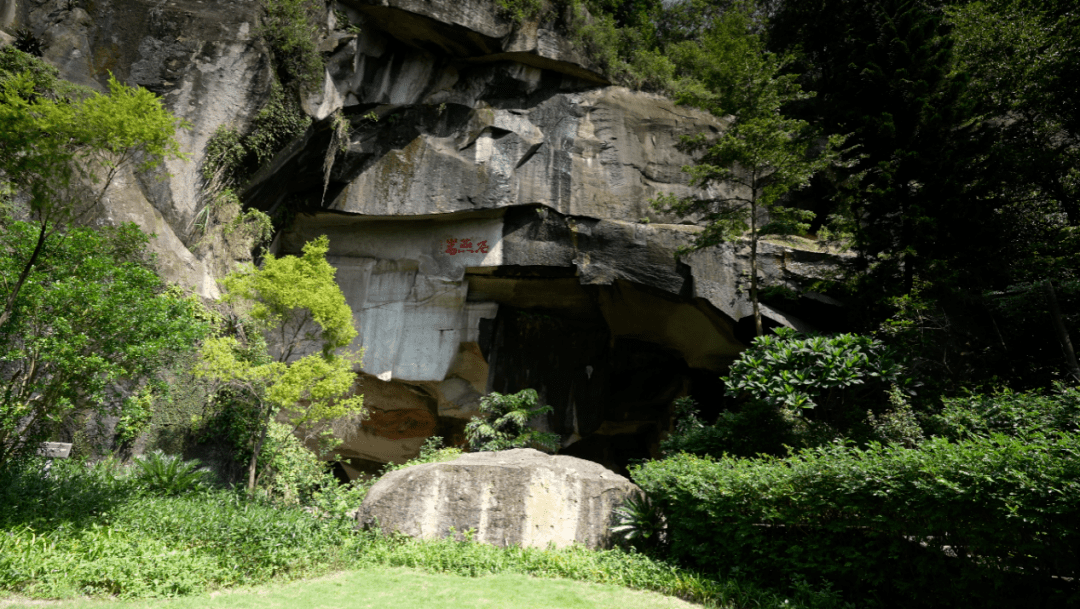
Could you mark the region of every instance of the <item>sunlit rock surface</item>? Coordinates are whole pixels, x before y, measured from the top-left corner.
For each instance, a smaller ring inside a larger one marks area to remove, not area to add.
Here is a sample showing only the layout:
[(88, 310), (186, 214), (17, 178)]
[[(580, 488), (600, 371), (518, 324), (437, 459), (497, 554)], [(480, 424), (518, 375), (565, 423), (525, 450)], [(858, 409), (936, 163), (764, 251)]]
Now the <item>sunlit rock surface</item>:
[[(726, 121), (655, 95), (609, 86), (600, 69), (569, 42), (563, 15), (517, 26), (499, 14), (494, 0), (338, 0), (316, 42), (327, 63), (321, 82), (298, 101), (315, 122), (244, 186), (243, 202), (286, 220), (272, 247), (277, 254), (298, 254), (306, 241), (324, 234), (330, 236), (330, 259), (359, 327), (353, 347), (365, 349), (359, 386), (371, 415), (339, 448), (351, 475), (415, 456), (425, 438), (437, 434), (457, 445), (483, 394), (535, 388), (555, 412), (537, 425), (561, 435), (563, 451), (621, 470), (630, 459), (657, 456), (659, 441), (671, 424), (671, 401), (692, 394), (707, 408), (718, 408), (724, 392), (718, 378), (752, 338), (747, 247), (738, 243), (675, 258), (698, 228), (652, 209), (649, 201), (661, 193), (692, 194), (683, 166), (694, 160), (677, 146), (683, 135), (723, 132)], [(272, 81), (269, 53), (258, 35), (260, 5), (254, 0), (150, 2), (146, 0), (103, 0), (80, 7), (63, 0), (0, 0), (0, 28), (27, 28), (45, 44), (45, 55), (68, 79), (101, 89), (111, 73), (127, 84), (146, 86), (190, 126), (177, 134), (188, 159), (172, 161), (156, 175), (122, 175), (107, 195), (99, 220), (113, 223), (131, 220), (157, 235), (155, 246), (165, 275), (209, 297), (218, 295), (217, 281), (236, 261), (251, 257), (223, 241), (207, 242), (197, 227), (211, 196), (201, 176), (207, 141), (220, 126), (245, 131), (268, 97)], [(836, 321), (839, 303), (807, 290), (833, 265), (833, 256), (764, 243), (759, 261), (764, 284), (793, 297), (765, 302), (766, 325), (829, 329)], [(336, 114), (351, 127), (342, 151), (332, 134)]]
[(596, 463), (567, 456), (549, 456), (530, 448), (505, 451), (465, 454), (452, 461), (414, 466), (393, 472), (380, 479), (369, 491), (358, 513), (359, 525), (365, 527), (378, 526), (384, 533), (397, 532), (420, 538), (459, 537), (471, 530), (476, 541), (504, 547), (566, 547), (577, 544), (593, 549), (610, 546), (611, 513), (630, 495), (638, 491), (636, 485)]

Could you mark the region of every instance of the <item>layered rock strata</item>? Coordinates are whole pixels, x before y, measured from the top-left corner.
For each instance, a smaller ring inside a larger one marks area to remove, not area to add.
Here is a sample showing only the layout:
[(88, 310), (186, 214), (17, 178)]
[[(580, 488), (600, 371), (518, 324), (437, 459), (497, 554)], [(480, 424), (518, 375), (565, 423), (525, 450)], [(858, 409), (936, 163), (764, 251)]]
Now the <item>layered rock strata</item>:
[[(601, 71), (569, 41), (564, 14), (518, 25), (501, 16), (494, 0), (338, 0), (317, 43), (327, 62), (322, 84), (299, 100), (314, 124), (259, 171), (243, 190), (244, 202), (280, 218), (274, 251), (297, 254), (305, 241), (323, 234), (330, 236), (330, 257), (361, 331), (353, 347), (366, 349), (360, 386), (372, 415), (340, 451), (356, 468), (414, 457), (425, 438), (435, 433), (458, 443), (484, 392), (534, 388), (556, 411), (539, 425), (562, 434), (563, 451), (619, 467), (629, 459), (655, 456), (673, 398), (691, 393), (710, 405), (723, 395), (718, 377), (751, 339), (747, 247), (735, 244), (675, 257), (699, 229), (654, 211), (648, 202), (660, 193), (693, 194), (682, 168), (693, 160), (677, 146), (682, 136), (723, 131), (725, 121), (655, 95), (609, 86)], [(28, 29), (45, 43), (45, 55), (71, 80), (100, 88), (109, 74), (159, 93), (167, 107), (191, 125), (177, 133), (188, 159), (172, 161), (159, 175), (125, 175), (110, 192), (101, 219), (110, 222), (133, 220), (157, 235), (156, 247), (168, 277), (210, 298), (218, 293), (215, 280), (246, 254), (204, 240), (196, 226), (213, 195), (201, 172), (209, 139), (220, 126), (244, 132), (269, 96), (273, 77), (268, 49), (259, 35), (259, 7), (253, 0), (191, 1), (102, 0), (84, 8), (59, 0), (0, 0), (0, 27)], [(832, 263), (825, 254), (764, 243), (760, 258), (764, 283), (796, 298), (765, 303), (766, 323), (807, 329), (829, 323), (838, 303), (806, 290)], [(343, 117), (349, 127), (343, 142), (338, 128)]]

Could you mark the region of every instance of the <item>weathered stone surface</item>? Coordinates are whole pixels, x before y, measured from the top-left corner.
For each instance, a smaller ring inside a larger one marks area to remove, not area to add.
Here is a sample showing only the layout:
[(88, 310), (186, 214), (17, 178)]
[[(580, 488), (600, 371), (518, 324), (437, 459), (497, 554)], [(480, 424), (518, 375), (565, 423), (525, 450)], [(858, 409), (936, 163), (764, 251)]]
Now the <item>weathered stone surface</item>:
[[(523, 205), (543, 205), (565, 215), (636, 223), (645, 218), (662, 219), (649, 205), (649, 200), (662, 192), (689, 194), (688, 178), (680, 169), (693, 159), (675, 148), (681, 136), (723, 126), (708, 114), (675, 106), (672, 102), (653, 95), (610, 87), (582, 93), (558, 93), (503, 109), (480, 103), (475, 108), (460, 104), (408, 106), (393, 111), (372, 124), (364, 114), (351, 115), (355, 131), (346, 154), (340, 155), (331, 177), (336, 194), (325, 206), (341, 212), (374, 216), (416, 216), (497, 209)], [(315, 128), (306, 142), (275, 162), (274, 168), (258, 175), (245, 197), (266, 210), (289, 196), (319, 188), (323, 155), (309, 152), (329, 144), (329, 132)]]
[[(330, 260), (338, 267), (338, 279), (361, 327), (354, 348), (365, 348), (364, 371), (428, 396), (430, 412), (440, 420), (465, 419), (475, 413), (480, 396), (490, 390), (508, 393), (531, 387), (556, 410), (541, 426), (562, 436), (564, 451), (577, 451), (617, 468), (631, 458), (656, 457), (659, 439), (670, 423), (672, 399), (693, 391), (703, 402), (720, 398), (723, 389), (710, 387), (752, 338), (746, 251), (732, 244), (676, 262), (675, 251), (694, 235), (693, 227), (567, 217), (545, 207), (516, 206), (505, 210), (395, 218), (327, 213), (299, 216), (279, 242), (284, 253), (298, 253), (304, 242), (324, 233), (330, 238)], [(759, 260), (766, 283), (803, 291), (825, 259), (823, 254), (763, 244)], [(353, 450), (350, 456), (398, 461), (415, 444), (365, 426), (361, 440), (370, 448)], [(765, 306), (766, 323), (808, 328), (808, 323)], [(386, 396), (363, 390), (368, 407), (381, 408)], [(596, 434), (613, 439), (599, 448), (594, 441), (577, 444)], [(466, 241), (471, 252), (454, 251)], [(476, 252), (481, 242), (488, 252)]]
[[(746, 247), (728, 245), (674, 259), (698, 229), (653, 211), (648, 201), (659, 193), (691, 194), (683, 168), (693, 159), (675, 146), (682, 135), (723, 131), (725, 121), (654, 95), (613, 87), (564, 35), (565, 15), (548, 11), (545, 21), (515, 25), (499, 15), (494, 0), (341, 0), (335, 5), (356, 28), (347, 28), (328, 12), (328, 34), (316, 41), (327, 62), (322, 85), (298, 100), (316, 122), (254, 177), (242, 194), (246, 204), (295, 219), (277, 236), (276, 253), (299, 253), (304, 242), (323, 234), (330, 236), (332, 263), (360, 328), (352, 347), (365, 349), (360, 388), (373, 415), (340, 448), (356, 467), (414, 458), (426, 436), (437, 434), (458, 442), (483, 393), (534, 388), (556, 412), (538, 425), (561, 435), (564, 451), (618, 467), (631, 458), (655, 457), (659, 439), (670, 425), (671, 399), (690, 393), (709, 403), (723, 394), (716, 379), (752, 337)], [(167, 107), (192, 125), (177, 136), (189, 159), (171, 162), (154, 176), (123, 174), (108, 192), (101, 222), (133, 221), (158, 236), (154, 244), (167, 277), (210, 297), (218, 295), (216, 280), (245, 255), (241, 244), (200, 236), (194, 222), (209, 200), (200, 170), (208, 140), (221, 125), (244, 132), (270, 92), (271, 67), (266, 46), (258, 37), (258, 0), (201, 1), (103, 0), (77, 6), (64, 0), (0, 0), (0, 27), (31, 29), (64, 77), (101, 89), (109, 73), (160, 94)], [(766, 324), (810, 328), (839, 304), (805, 290), (830, 260), (825, 256), (764, 243), (760, 261), (765, 284), (799, 292), (799, 301), (765, 303)], [(338, 112), (352, 125), (346, 151), (335, 154), (327, 183), (324, 166)]]
[(379, 526), (384, 532), (395, 531), (422, 538), (446, 537), (453, 530), (459, 536), (471, 529), (475, 530), (475, 540), (499, 546), (547, 547), (550, 543), (560, 548), (579, 543), (590, 548), (607, 547), (612, 513), (637, 487), (628, 480), (593, 462), (566, 456), (550, 456), (532, 449), (518, 449), (509, 451), (465, 454), (450, 462), (420, 465), (393, 472), (384, 477), (370, 490), (359, 511), (358, 520), (361, 526)]
[(254, 0), (228, 0), (209, 4), (195, 0), (179, 0), (165, 4), (142, 0), (107, 0), (82, 7), (62, 0), (6, 0), (0, 10), (14, 27), (27, 28), (45, 46), (44, 58), (58, 67), (63, 78), (102, 90), (110, 73), (126, 84), (142, 86), (162, 96), (165, 107), (188, 122), (191, 128), (178, 130), (177, 139), (188, 158), (169, 161), (162, 170), (149, 175), (126, 175), (112, 188), (100, 217), (109, 222), (133, 221), (158, 237), (151, 244), (169, 280), (180, 282), (207, 297), (217, 297), (216, 271), (228, 267), (216, 258), (227, 254), (210, 250), (194, 252), (199, 236), (193, 228), (196, 216), (207, 203), (200, 171), (206, 143), (219, 126), (231, 126), (243, 130), (265, 99), (270, 87), (270, 68), (265, 46), (254, 33), (259, 7)]
[(421, 0), (347, 0), (346, 4), (364, 16), (367, 24), (410, 46), (435, 54), (478, 63), (512, 61), (527, 66), (561, 73), (597, 84), (608, 84), (593, 61), (573, 45), (558, 30), (565, 27), (559, 15), (545, 22), (530, 21), (516, 26), (507, 18), (501, 16), (498, 5), (492, 0), (466, 0), (458, 2), (429, 2)]

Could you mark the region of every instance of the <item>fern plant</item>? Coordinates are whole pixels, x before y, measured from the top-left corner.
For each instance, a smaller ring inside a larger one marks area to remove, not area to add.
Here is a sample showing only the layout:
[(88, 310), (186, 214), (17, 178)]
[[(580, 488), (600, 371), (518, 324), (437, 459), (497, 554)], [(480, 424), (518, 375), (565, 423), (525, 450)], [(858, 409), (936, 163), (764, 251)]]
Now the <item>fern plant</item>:
[(202, 488), (206, 486), (211, 475), (210, 471), (201, 467), (199, 460), (185, 461), (178, 456), (165, 455), (162, 451), (153, 451), (140, 458), (136, 458), (132, 461), (139, 470), (136, 477), (147, 489), (167, 495), (177, 495)]
[(529, 428), (528, 423), (536, 417), (553, 412), (552, 406), (538, 405), (539, 397), (534, 389), (526, 389), (514, 394), (506, 395), (495, 392), (481, 398), (480, 409), (480, 416), (472, 419), (466, 426), (466, 437), (473, 452), (494, 451), (530, 447), (552, 452), (559, 447), (559, 434)]

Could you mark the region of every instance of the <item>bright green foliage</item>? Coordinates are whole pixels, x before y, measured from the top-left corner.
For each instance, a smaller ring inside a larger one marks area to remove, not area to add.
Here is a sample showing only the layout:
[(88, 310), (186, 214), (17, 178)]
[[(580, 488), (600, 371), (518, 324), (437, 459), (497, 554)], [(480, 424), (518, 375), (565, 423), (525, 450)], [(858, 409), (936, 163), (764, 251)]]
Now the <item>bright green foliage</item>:
[[(123, 388), (133, 389), (154, 378), (178, 356), (191, 349), (206, 329), (195, 317), (195, 303), (165, 289), (146, 250), (148, 238), (132, 224), (110, 229), (72, 228), (65, 236), (49, 235), (35, 265), (13, 302), (11, 318), (0, 329), (0, 465), (27, 453), (56, 426), (78, 411), (87, 410), (126, 417), (138, 401), (121, 400)], [(8, 283), (19, 275), (37, 242), (39, 227), (25, 222), (11, 222), (0, 234), (0, 273)]]
[(264, 0), (265, 15), (259, 31), (271, 48), (275, 65), (281, 81), (300, 90), (309, 89), (321, 83), (324, 71), (324, 63), (316, 45), (320, 33), (319, 18), (325, 9), (321, 4), (310, 0)]
[(731, 366), (729, 376), (723, 378), (729, 396), (743, 399), (721, 413), (711, 426), (699, 420), (696, 404), (689, 397), (676, 400), (676, 428), (660, 445), (665, 455), (683, 452), (704, 456), (728, 455), (750, 457), (762, 454), (781, 456), (792, 450), (820, 446), (841, 438), (864, 443), (875, 441), (912, 447), (922, 441), (924, 434), (907, 400), (911, 382), (904, 374), (905, 370), (883, 343), (869, 337), (851, 334), (828, 336), (801, 336), (789, 329), (779, 328), (774, 336), (757, 337)]
[(166, 455), (160, 451), (154, 451), (132, 460), (138, 471), (134, 478), (149, 491), (165, 495), (178, 495), (204, 488), (212, 475), (210, 471), (201, 467), (199, 460), (184, 461), (180, 456)]
[(1059, 384), (1048, 394), (1036, 391), (1026, 392), (1013, 392), (1005, 389), (993, 394), (976, 394), (944, 400), (944, 408), (930, 419), (928, 426), (936, 433), (954, 440), (964, 439), (978, 436), (985, 437), (995, 434), (1003, 434), (1023, 439), (1028, 438), (1057, 437), (1067, 434), (1080, 434), (1080, 389)]
[(246, 342), (235, 336), (217, 336), (204, 341), (198, 373), (246, 395), (255, 405), (247, 422), (251, 451), (248, 490), (253, 493), (257, 479), (256, 465), (271, 422), (280, 414), (292, 429), (311, 439), (327, 435), (326, 425), (334, 421), (363, 416), (362, 397), (350, 395), (357, 379), (353, 368), (359, 363), (360, 354), (338, 354), (356, 335), (351, 311), (334, 279), (335, 269), (324, 259), (329, 243), (325, 236), (304, 245), (302, 257), (266, 255), (262, 268), (250, 267), (230, 274), (223, 282), (228, 292), (226, 301), (250, 303), (250, 318), (268, 342), (254, 336)]
[(260, 492), (269, 498), (287, 505), (298, 504), (309, 505), (313, 493), (325, 487), (337, 486), (339, 482), (328, 472), (327, 465), (314, 452), (309, 449), (293, 434), (290, 426), (275, 422), (270, 422), (264, 448), (260, 455), (259, 464), (266, 473), (260, 484)]
[[(751, 399), (738, 411), (723, 414), (715, 426), (739, 446), (732, 453), (747, 455), (762, 452), (777, 454), (777, 442), (796, 447), (816, 446), (840, 436), (863, 441), (872, 440), (910, 442), (922, 436), (900, 391), (911, 391), (911, 381), (904, 374), (904, 368), (882, 342), (870, 337), (852, 334), (828, 336), (800, 336), (791, 329), (779, 328), (774, 336), (757, 337), (731, 366), (729, 376), (725, 377), (728, 395)], [(755, 437), (765, 441), (762, 445), (747, 453), (746, 440)], [(747, 425), (760, 427), (757, 431), (744, 429)], [(890, 399), (890, 392), (896, 393), (896, 399)]]
[(311, 124), (311, 120), (300, 108), (293, 96), (288, 94), (277, 81), (272, 83), (269, 97), (252, 121), (250, 129), (244, 136), (231, 128), (221, 125), (207, 143), (206, 156), (202, 170), (203, 178), (209, 182), (215, 182), (225, 188), (239, 188), (261, 167), (265, 165), (293, 139), (303, 134)]
[[(287, 361), (307, 344), (318, 344), (324, 356), (329, 359), (333, 352), (348, 345), (357, 334), (352, 322), (352, 313), (334, 279), (335, 270), (325, 259), (330, 241), (324, 236), (304, 245), (302, 257), (288, 256), (280, 258), (267, 254), (260, 269), (251, 267), (229, 275), (222, 283), (228, 291), (227, 301), (242, 299), (252, 302), (251, 316), (255, 321), (276, 334), (278, 352), (273, 355), (277, 361)], [(318, 327), (317, 333), (306, 326), (313, 321)]]
[(68, 200), (73, 181), (108, 182), (120, 166), (130, 163), (140, 170), (155, 168), (164, 158), (182, 156), (173, 133), (179, 125), (177, 119), (165, 110), (158, 99), (146, 89), (126, 87), (110, 77), (108, 96), (73, 86), (58, 79), (56, 69), (11, 47), (0, 48), (0, 146), (0, 170), (14, 187), (31, 194), (31, 207), (46, 219), (51, 219), (59, 211), (60, 203)]
[(658, 504), (666, 517), (673, 555), (691, 565), (722, 572), (735, 568), (777, 584), (801, 576), (817, 586), (829, 581), (859, 606), (979, 607), (1063, 606), (1076, 601), (1076, 576), (1080, 574), (1080, 539), (1074, 523), (1080, 519), (1080, 463), (1075, 457), (1080, 437), (1071, 434), (1052, 439), (1020, 439), (997, 434), (953, 443), (934, 437), (915, 449), (874, 444), (863, 450), (839, 444), (803, 451), (787, 459), (705, 459), (684, 454), (645, 464), (631, 473), (634, 480)]
[(173, 495), (146, 492), (138, 474), (126, 476), (114, 461), (88, 465), (76, 460), (57, 460), (46, 478), (37, 466), (8, 470), (0, 481), (0, 561), (0, 590), (41, 598), (67, 598), (90, 595), (108, 597), (167, 597), (205, 593), (218, 588), (305, 577), (348, 566), (357, 546), (351, 519), (309, 514), (300, 507), (251, 501), (231, 491), (211, 490)]
[(198, 595), (224, 588), (313, 576), (332, 570), (398, 566), (470, 577), (508, 573), (609, 584), (659, 592), (709, 606), (843, 609), (835, 594), (799, 583), (791, 596), (760, 587), (744, 577), (716, 578), (714, 570), (698, 573), (640, 553), (620, 550), (591, 551), (578, 546), (562, 549), (500, 547), (455, 539), (421, 540), (357, 530), (347, 512), (360, 503), (338, 495), (322, 504), (319, 490), (312, 496), (315, 513), (305, 507), (246, 500), (228, 491), (210, 491), (163, 497), (140, 492), (136, 478), (127, 476), (114, 460), (90, 465), (68, 460), (56, 462), (47, 478), (35, 467), (0, 473), (0, 581), (0, 590), (40, 598), (68, 598), (88, 596), (136, 598)]
[(526, 389), (514, 394), (508, 395), (493, 392), (481, 398), (480, 409), (480, 416), (472, 419), (466, 426), (466, 436), (473, 452), (506, 450), (516, 448), (535, 447), (549, 452), (558, 448), (559, 440), (558, 434), (539, 431), (528, 426), (530, 420), (553, 411), (551, 406), (538, 406), (539, 396), (535, 390)]
[(893, 358), (884, 344), (870, 337), (851, 334), (800, 337), (795, 331), (787, 328), (778, 328), (773, 336), (757, 337), (731, 366), (729, 376), (724, 378), (729, 395), (737, 396), (744, 393), (773, 405), (791, 410), (820, 408), (824, 409), (837, 408), (859, 399), (858, 393), (882, 390), (882, 386), (902, 382), (903, 369)]
[(495, 0), (501, 14), (519, 24), (534, 19), (540, 15), (544, 6), (543, 0)]

